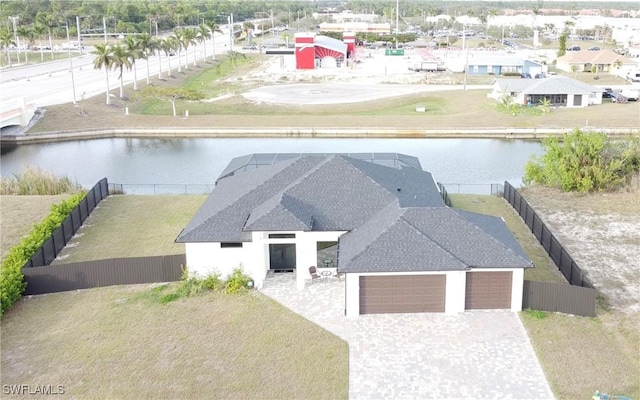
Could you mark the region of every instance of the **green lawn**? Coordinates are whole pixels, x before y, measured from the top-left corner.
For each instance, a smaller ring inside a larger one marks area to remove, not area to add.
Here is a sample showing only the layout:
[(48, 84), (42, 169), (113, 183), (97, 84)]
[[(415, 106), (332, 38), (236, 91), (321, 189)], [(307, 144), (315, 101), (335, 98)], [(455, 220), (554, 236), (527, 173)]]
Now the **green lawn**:
[(175, 244), (174, 240), (189, 221), (206, 198), (204, 195), (177, 195), (173, 196), (113, 195), (102, 201), (89, 217), (83, 226), (61, 253), (56, 263), (67, 263), (119, 257), (137, 257), (185, 253), (184, 244)]
[(157, 291), (145, 285), (111, 287), (30, 297), (19, 302), (2, 317), (1, 384), (64, 385), (65, 397), (89, 399), (136, 399), (145, 398), (204, 399), (219, 398), (242, 399), (252, 398), (269, 399), (346, 399), (348, 395), (348, 347), (347, 343), (263, 295), (256, 293), (229, 295), (214, 293), (182, 299), (162, 305), (153, 300)]
[(3, 259), (10, 249), (19, 243), (21, 238), (29, 234), (33, 225), (38, 223), (49, 214), (51, 205), (59, 203), (70, 196), (67, 194), (54, 196), (29, 196), (25, 195), (15, 196), (4, 195), (0, 196), (0, 259)]

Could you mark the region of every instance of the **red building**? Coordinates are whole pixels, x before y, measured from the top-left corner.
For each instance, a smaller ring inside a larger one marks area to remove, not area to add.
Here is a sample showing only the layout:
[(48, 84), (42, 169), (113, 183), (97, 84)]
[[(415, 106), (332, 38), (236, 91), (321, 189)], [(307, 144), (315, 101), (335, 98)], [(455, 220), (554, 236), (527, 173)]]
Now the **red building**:
[[(348, 44), (329, 37), (312, 33), (298, 33), (294, 34), (295, 42), (296, 69), (314, 69), (317, 67), (331, 68), (343, 65), (346, 61), (348, 52)], [(355, 49), (355, 40), (353, 45)]]

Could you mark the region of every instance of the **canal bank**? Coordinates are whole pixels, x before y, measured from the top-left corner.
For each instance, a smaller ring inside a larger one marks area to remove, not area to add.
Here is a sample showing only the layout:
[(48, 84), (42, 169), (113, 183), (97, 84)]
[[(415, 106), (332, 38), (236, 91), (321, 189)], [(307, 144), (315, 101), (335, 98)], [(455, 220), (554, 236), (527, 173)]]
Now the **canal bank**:
[[(355, 128), (328, 128), (294, 127), (260, 128), (250, 127), (217, 128), (174, 127), (170, 128), (133, 128), (91, 129), (23, 134), (0, 135), (0, 146), (4, 149), (27, 144), (50, 143), (79, 140), (118, 138), (156, 138), (160, 139), (181, 138), (261, 138), (265, 139), (288, 138), (324, 138), (329, 139), (352, 138), (396, 138), (441, 138), (508, 139), (540, 140), (550, 136), (559, 137), (573, 130), (573, 128), (494, 128), (472, 129), (466, 128), (444, 129), (415, 129), (363, 127)], [(593, 130), (615, 136), (627, 136), (640, 134), (640, 128), (600, 128), (587, 126), (581, 129)]]

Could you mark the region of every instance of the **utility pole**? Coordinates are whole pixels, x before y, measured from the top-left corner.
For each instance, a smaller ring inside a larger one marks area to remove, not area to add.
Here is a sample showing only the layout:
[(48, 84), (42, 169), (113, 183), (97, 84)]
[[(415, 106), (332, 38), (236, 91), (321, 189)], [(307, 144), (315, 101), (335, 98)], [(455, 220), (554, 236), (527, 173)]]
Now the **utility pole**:
[(76, 101), (75, 88), (75, 84), (73, 72), (73, 66), (72, 62), (71, 49), (69, 31), (69, 29), (68, 20), (65, 26), (66, 28), (68, 51), (68, 52), (70, 67), (71, 78), (72, 84), (73, 97), (73, 101), (74, 107), (77, 103)]
[(272, 32), (272, 36), (275, 36), (275, 30), (274, 23), (273, 10), (270, 10), (271, 28)]
[(81, 37), (80, 27), (79, 16), (76, 16), (76, 25), (78, 40), (78, 46), (80, 54), (81, 56), (83, 53), (83, 51), (82, 46), (83, 48)]
[(105, 46), (107, 43), (107, 32), (106, 19), (107, 18), (103, 17), (103, 23), (104, 41)]
[(20, 46), (19, 39), (17, 33), (17, 20), (21, 17), (17, 16), (9, 16), (9, 18), (12, 22), (13, 29), (14, 31), (14, 35), (18, 52), (17, 53), (17, 60), (18, 60), (17, 64), (20, 65)]
[[(399, 31), (399, 0), (397, 0), (396, 9), (396, 34), (397, 36), (400, 32)], [(396, 42), (397, 44), (397, 39)]]
[(233, 52), (232, 51), (233, 43), (233, 32), (232, 17), (230, 14), (228, 17), (227, 15), (229, 27), (229, 53)]

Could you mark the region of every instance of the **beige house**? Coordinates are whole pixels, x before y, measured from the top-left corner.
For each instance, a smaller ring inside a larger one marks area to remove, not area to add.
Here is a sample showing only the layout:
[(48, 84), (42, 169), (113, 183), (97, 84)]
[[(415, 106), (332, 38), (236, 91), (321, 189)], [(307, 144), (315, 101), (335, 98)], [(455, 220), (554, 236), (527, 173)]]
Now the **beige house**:
[(637, 62), (608, 49), (595, 51), (584, 50), (572, 52), (568, 52), (557, 59), (557, 68), (564, 71), (571, 72), (592, 72), (595, 65), (598, 71), (614, 74), (623, 77), (625, 77), (629, 71), (639, 68)]

